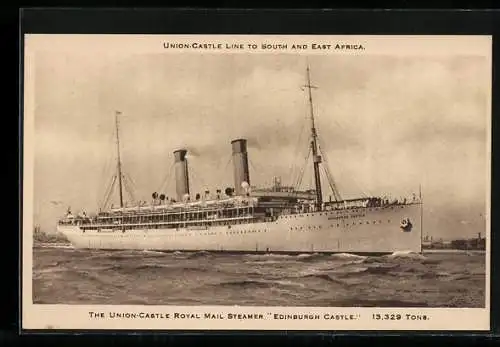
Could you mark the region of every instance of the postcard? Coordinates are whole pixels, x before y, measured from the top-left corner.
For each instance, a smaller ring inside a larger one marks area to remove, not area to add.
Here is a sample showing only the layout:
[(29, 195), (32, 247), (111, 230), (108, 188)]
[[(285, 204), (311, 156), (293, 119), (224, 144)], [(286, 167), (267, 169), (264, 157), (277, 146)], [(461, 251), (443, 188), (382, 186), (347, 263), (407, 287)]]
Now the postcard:
[(490, 36), (169, 35), (84, 35), (28, 34), (24, 36), (22, 288), (22, 329), (212, 330), (431, 331), (484, 331), (490, 329), (490, 208), (492, 41)]

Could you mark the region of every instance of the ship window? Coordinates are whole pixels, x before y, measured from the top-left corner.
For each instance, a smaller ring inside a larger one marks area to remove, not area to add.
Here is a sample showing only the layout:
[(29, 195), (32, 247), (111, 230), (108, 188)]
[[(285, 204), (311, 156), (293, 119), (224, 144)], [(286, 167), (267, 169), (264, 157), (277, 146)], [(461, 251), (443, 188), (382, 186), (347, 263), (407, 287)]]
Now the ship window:
[(339, 224), (337, 224), (337, 227), (339, 227)]
[(369, 224), (369, 221), (366, 221), (366, 224)]
[(376, 221), (373, 221), (373, 224), (376, 224)]
[(388, 220), (388, 224), (389, 223), (392, 221)]

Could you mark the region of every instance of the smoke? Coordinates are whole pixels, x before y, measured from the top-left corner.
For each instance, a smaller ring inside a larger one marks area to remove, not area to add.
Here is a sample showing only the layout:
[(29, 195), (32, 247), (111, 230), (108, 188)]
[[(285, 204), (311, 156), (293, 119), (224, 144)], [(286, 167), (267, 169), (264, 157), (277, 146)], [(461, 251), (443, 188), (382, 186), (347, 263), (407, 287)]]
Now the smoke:
[(183, 147), (186, 151), (187, 149), (187, 153), (186, 157), (200, 157), (202, 155), (199, 150), (198, 150), (193, 147)]
[(262, 147), (258, 138), (254, 135), (246, 137), (247, 141), (247, 147), (250, 148), (260, 150), (262, 149)]

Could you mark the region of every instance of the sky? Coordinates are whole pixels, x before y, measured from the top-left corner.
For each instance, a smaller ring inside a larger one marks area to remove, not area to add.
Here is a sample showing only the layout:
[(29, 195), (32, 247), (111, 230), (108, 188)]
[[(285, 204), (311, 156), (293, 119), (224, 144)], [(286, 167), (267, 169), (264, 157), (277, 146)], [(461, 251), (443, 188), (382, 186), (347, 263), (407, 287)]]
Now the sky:
[[(251, 185), (271, 185), (274, 176), (280, 176), (284, 184), (292, 183), (303, 165), (308, 149), (309, 110), (306, 92), (301, 89), (306, 80), (306, 57), (288, 54), (163, 54), (159, 53), (93, 56), (79, 52), (47, 50), (35, 53), (35, 220), (48, 232), (55, 230), (56, 221), (70, 205), (74, 212), (84, 209), (89, 212), (95, 211), (116, 168), (114, 121), (115, 111), (120, 111), (120, 135), (123, 170), (133, 183), (135, 199), (149, 200), (154, 191), (174, 197), (173, 150), (187, 147), (192, 194), (233, 186), (230, 140), (243, 137), (249, 139), (250, 176)], [(489, 156), (486, 150), (490, 111), (488, 107), (490, 67), (482, 56), (390, 56), (365, 54), (357, 56), (316, 55), (308, 57), (312, 82), (318, 88), (313, 91), (314, 111), (322, 150), (342, 196), (347, 198), (367, 195), (409, 196), (421, 186), (424, 199), (424, 233), (436, 238), (475, 237), (479, 231), (485, 233), (485, 205)], [(301, 189), (312, 183), (311, 165), (307, 165)], [(327, 185), (323, 175), (324, 189), (328, 195)]]

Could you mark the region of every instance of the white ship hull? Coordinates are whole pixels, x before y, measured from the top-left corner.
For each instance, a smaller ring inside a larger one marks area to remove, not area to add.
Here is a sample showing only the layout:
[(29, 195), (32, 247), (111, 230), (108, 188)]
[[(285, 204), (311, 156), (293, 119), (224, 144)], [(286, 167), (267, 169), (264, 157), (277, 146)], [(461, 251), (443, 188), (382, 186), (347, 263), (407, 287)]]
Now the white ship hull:
[[(258, 252), (291, 252), (306, 253), (313, 252), (388, 253), (399, 251), (421, 252), (421, 229), (420, 204), (407, 204), (373, 208), (364, 208), (299, 214), (280, 216), (276, 222), (241, 224), (227, 226), (210, 226), (205, 228), (191, 229), (154, 228), (134, 229), (123, 231), (119, 229), (83, 230), (78, 225), (58, 225), (58, 230), (68, 238), (75, 248), (129, 250), (193, 251)], [(401, 222), (408, 217), (412, 225), (411, 231), (402, 231)]]

